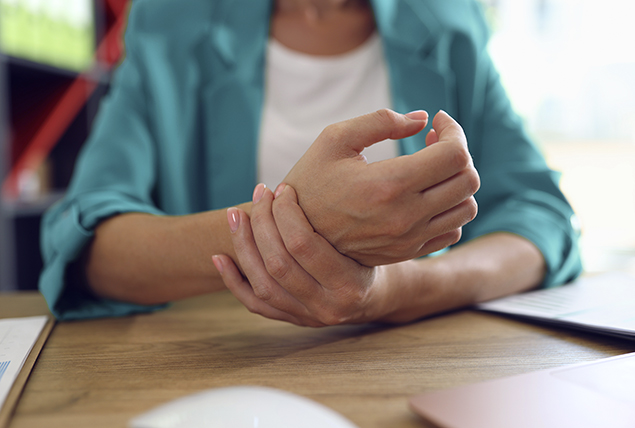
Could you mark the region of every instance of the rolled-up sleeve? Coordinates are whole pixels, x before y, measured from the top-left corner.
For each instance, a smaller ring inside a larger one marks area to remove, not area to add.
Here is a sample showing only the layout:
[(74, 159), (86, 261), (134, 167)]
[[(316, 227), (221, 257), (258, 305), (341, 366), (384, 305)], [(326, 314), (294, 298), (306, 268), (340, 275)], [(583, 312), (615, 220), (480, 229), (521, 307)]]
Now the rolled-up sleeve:
[(143, 68), (135, 56), (134, 37), (128, 36), (135, 31), (134, 7), (129, 20), (126, 40), (127, 56), (115, 73), (109, 94), (103, 100), (90, 137), (84, 146), (78, 160), (71, 184), (64, 198), (45, 213), (42, 222), (41, 244), (44, 266), (39, 283), (39, 288), (46, 300), (52, 313), (59, 319), (73, 319), (122, 315), (153, 310), (162, 306), (143, 306), (100, 299), (68, 283), (67, 270), (69, 264), (76, 260), (90, 241), (96, 227), (101, 221), (118, 214), (130, 212), (140, 212), (158, 215), (164, 214), (153, 204), (152, 193), (156, 179), (156, 147), (151, 133), (146, 110), (148, 101), (143, 84)]
[(537, 147), (524, 131), (522, 121), (514, 112), (492, 62), (484, 45), (476, 48), (476, 62), (473, 97), (470, 104), (471, 112), (479, 111), (468, 121), (468, 141), (474, 140), (475, 144), (471, 145), (474, 161), (481, 178), (481, 188), (475, 196), (479, 206), (479, 213), (476, 219), (464, 227), (463, 241), (494, 232), (507, 232), (519, 235), (531, 241), (541, 252), (546, 262), (547, 273), (542, 286), (549, 287), (570, 281), (581, 273), (582, 268), (578, 246), (579, 230), (574, 212), (559, 188), (560, 174), (550, 169)]

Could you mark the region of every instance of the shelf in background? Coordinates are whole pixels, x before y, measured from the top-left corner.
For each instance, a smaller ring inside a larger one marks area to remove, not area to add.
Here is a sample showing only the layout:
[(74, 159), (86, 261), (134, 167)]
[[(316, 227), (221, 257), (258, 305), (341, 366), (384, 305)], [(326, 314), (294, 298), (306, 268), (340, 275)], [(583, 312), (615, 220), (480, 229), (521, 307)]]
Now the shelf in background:
[(60, 200), (64, 195), (65, 191), (54, 191), (49, 193), (38, 196), (32, 199), (27, 199), (5, 200), (2, 203), (2, 209), (6, 217), (20, 217), (40, 215), (56, 202)]
[[(4, 37), (0, 54), (0, 186), (0, 291), (36, 289), (42, 262), (39, 247), (39, 236), (42, 214), (50, 207), (62, 198), (69, 183), (76, 158), (89, 133), (101, 99), (108, 91), (112, 71), (124, 52), (122, 40), (130, 0), (85, 0), (93, 5), (92, 33), (85, 33), (94, 56), (81, 63), (57, 59), (53, 61), (51, 51), (42, 56), (21, 55), (20, 50), (12, 49), (26, 40), (13, 39), (13, 45)], [(43, 7), (66, 7), (72, 2), (42, 0)], [(56, 42), (54, 48), (71, 49), (68, 43)], [(11, 28), (3, 25), (3, 34), (15, 35)], [(9, 16), (4, 8), (0, 14), (5, 25)], [(14, 26), (13, 30), (26, 31), (27, 26)]]
[[(30, 70), (34, 72), (40, 72), (49, 76), (55, 76), (63, 78), (75, 79), (82, 73), (68, 69), (58, 67), (30, 60), (7, 55), (0, 51), (0, 62), (3, 62), (10, 67), (19, 67)], [(109, 66), (101, 63), (95, 63), (91, 68), (83, 73), (84, 76), (92, 80), (96, 83), (108, 83), (110, 78)]]

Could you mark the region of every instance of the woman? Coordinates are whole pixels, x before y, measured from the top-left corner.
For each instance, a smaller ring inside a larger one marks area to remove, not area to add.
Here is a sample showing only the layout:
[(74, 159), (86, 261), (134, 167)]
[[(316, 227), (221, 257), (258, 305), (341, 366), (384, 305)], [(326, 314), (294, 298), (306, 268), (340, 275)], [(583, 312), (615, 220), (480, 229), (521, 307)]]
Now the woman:
[[(513, 113), (485, 49), (487, 34), (477, 3), (469, 0), (353, 0), (276, 0), (271, 3), (233, 0), (138, 0), (133, 3), (126, 40), (127, 53), (80, 160), (67, 196), (45, 216), (43, 234), (45, 269), (39, 285), (53, 312), (62, 319), (119, 315), (154, 309), (174, 299), (228, 288), (251, 310), (270, 317), (310, 326), (379, 320), (401, 322), (535, 287), (558, 285), (580, 273), (576, 231), (571, 227), (572, 212), (549, 169)], [(283, 150), (302, 153), (317, 136), (310, 133), (333, 122), (333, 111), (346, 115), (339, 120), (387, 107), (409, 115), (383, 110), (327, 127), (287, 176), (297, 157), (281, 161)], [(384, 138), (399, 139), (399, 144), (384, 142), (368, 164), (358, 152)], [(282, 177), (289, 186), (278, 188), (278, 199), (260, 184), (253, 193), (255, 203), (245, 203), (258, 180), (275, 186)], [(461, 229), (475, 214), (474, 194), (479, 184), (474, 165), (480, 174), (479, 215)], [(416, 258), (455, 243), (460, 243), (438, 257)], [(419, 109), (436, 112), (432, 129), (423, 134), (428, 116)], [(296, 78), (325, 65), (318, 75)], [(397, 150), (405, 156), (386, 160)], [(242, 264), (244, 279), (234, 263)]]

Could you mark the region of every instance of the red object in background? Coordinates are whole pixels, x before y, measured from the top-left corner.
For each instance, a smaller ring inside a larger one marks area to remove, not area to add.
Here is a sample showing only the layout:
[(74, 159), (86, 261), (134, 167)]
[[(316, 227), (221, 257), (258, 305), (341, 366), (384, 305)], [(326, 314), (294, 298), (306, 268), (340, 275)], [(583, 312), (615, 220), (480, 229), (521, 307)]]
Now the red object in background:
[[(125, 27), (125, 19), (120, 19), (127, 15), (129, 0), (104, 0), (105, 4), (105, 8), (106, 28), (108, 28), (118, 35), (122, 35)], [(109, 65), (113, 65), (118, 62), (124, 52), (123, 37), (115, 37), (107, 41), (101, 52), (98, 48), (97, 55), (98, 60)]]
[[(71, 84), (56, 104), (12, 167), (2, 187), (3, 196), (10, 199), (14, 199), (20, 196), (20, 181), (22, 177), (37, 174), (37, 170), (93, 93), (97, 86), (93, 79), (88, 78), (87, 73), (81, 73)], [(110, 68), (119, 61), (123, 52), (123, 34), (129, 0), (104, 0), (104, 4), (107, 33), (97, 47), (95, 56), (97, 61)]]

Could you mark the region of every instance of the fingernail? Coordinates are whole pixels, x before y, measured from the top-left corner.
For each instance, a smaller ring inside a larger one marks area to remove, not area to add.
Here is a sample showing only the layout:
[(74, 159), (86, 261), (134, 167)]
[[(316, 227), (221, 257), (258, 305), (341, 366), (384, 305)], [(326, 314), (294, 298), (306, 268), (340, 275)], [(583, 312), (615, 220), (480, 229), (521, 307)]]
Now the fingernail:
[(212, 260), (216, 268), (222, 276), (224, 268), (224, 266), (222, 260), (218, 255), (214, 255), (213, 257), (212, 255)]
[(286, 186), (286, 184), (284, 183), (280, 183), (277, 187), (274, 194), (274, 199), (278, 197), (283, 191)]
[(426, 111), (422, 110), (415, 110), (404, 115), (407, 117), (413, 120), (427, 120), (428, 118), (428, 114)]
[(240, 224), (240, 217), (239, 213), (237, 209), (232, 207), (227, 210), (227, 216), (230, 229), (231, 233), (235, 233), (237, 230)]
[(266, 185), (262, 183), (260, 183), (255, 187), (253, 195), (253, 203), (258, 203), (261, 199), (264, 193), (264, 191), (266, 187)]

